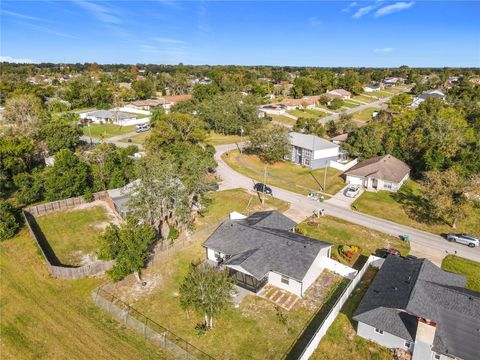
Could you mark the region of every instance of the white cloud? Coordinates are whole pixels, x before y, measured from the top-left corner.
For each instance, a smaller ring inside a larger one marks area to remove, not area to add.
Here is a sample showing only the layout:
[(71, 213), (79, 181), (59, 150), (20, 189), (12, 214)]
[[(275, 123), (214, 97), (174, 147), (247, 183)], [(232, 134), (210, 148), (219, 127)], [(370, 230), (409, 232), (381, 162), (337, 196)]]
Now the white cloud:
[(382, 48), (374, 49), (374, 53), (389, 53), (394, 51), (394, 48), (388, 47), (384, 48)]
[(369, 13), (373, 10), (374, 10), (374, 6), (370, 6), (372, 5), (364, 7), (358, 9), (352, 17), (357, 19), (363, 16), (368, 14)]
[(9, 16), (24, 19), (29, 20), (40, 21), (44, 21), (44, 19), (41, 19), (41, 18), (23, 14), (11, 11), (6, 10), (2, 10), (1, 13)]
[(31, 63), (37, 63), (37, 62), (27, 58), (16, 58), (8, 56), (0, 56), (0, 62), (18, 63), (21, 64), (26, 63), (24, 64)]
[(48, 27), (25, 22), (23, 21), (19, 21), (18, 24), (19, 24), (32, 29), (38, 31), (58, 36), (73, 39), (79, 39), (78, 37), (65, 33), (52, 29)]
[(187, 43), (185, 41), (171, 38), (166, 38), (152, 37), (151, 39), (155, 41), (160, 43), (171, 44), (183, 44)]
[(314, 26), (318, 26), (324, 23), (323, 22), (322, 20), (321, 20), (316, 17), (311, 17), (309, 18), (309, 22), (312, 26), (316, 27)]
[(109, 8), (98, 3), (91, 2), (87, 1), (74, 0), (75, 3), (88, 11), (99, 20), (105, 23), (112, 24), (119, 24), (123, 21), (120, 18), (112, 14), (113, 10)]
[(358, 7), (358, 3), (357, 2), (353, 2), (348, 5), (348, 6), (341, 10), (343, 12), (348, 13), (351, 9), (352, 8), (356, 7), (357, 5)]
[(403, 10), (407, 9), (414, 5), (413, 1), (409, 2), (397, 2), (393, 4), (383, 7), (379, 9), (375, 12), (375, 17), (385, 16), (386, 15)]

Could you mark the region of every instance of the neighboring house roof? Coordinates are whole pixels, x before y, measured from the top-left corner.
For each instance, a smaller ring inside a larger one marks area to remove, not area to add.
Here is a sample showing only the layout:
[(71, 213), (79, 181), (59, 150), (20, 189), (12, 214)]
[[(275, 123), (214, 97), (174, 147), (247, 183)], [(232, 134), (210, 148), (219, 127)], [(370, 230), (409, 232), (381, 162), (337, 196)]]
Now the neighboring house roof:
[(167, 103), (175, 103), (175, 102), (188, 100), (192, 98), (192, 95), (190, 94), (186, 94), (184, 95), (165, 96), (162, 98), (165, 99)]
[(476, 359), (480, 351), (480, 344), (478, 340), (480, 325), (480, 294), (464, 288), (466, 283), (465, 277), (442, 270), (426, 259), (408, 260), (400, 257), (388, 256), (354, 314), (353, 319), (362, 322), (410, 341), (415, 340), (417, 321), (418, 317), (428, 319), (436, 323), (436, 330), (433, 345), (433, 350), (439, 353), (452, 355), (468, 360)]
[(317, 136), (299, 133), (297, 132), (289, 132), (290, 140), (290, 144), (293, 146), (301, 147), (312, 151), (316, 150), (320, 150), (332, 148), (337, 148), (340, 146)]
[(131, 193), (135, 186), (139, 184), (140, 180), (141, 179), (137, 179), (121, 188), (107, 190), (108, 195), (116, 206), (117, 210), (120, 214), (125, 214), (129, 212), (128, 203), (132, 194)]
[(351, 96), (351, 94), (350, 92), (343, 89), (334, 89), (330, 91), (326, 94), (330, 93), (329, 94), (341, 96)]
[(445, 94), (442, 91), (438, 90), (430, 90), (422, 93), (422, 94), (418, 97), (422, 99), (433, 98), (431, 97), (438, 98), (445, 98)]
[(390, 155), (384, 155), (365, 160), (354, 166), (346, 172), (346, 175), (370, 177), (399, 183), (410, 171), (410, 167), (400, 160)]
[(139, 100), (131, 102), (132, 105), (140, 107), (145, 106), (157, 106), (162, 105), (166, 103), (166, 100), (162, 98), (158, 99), (153, 99)]
[(121, 120), (135, 118), (137, 117), (135, 115), (123, 112), (115, 112), (107, 110), (96, 110), (98, 111), (89, 112), (86, 117), (92, 117), (108, 119), (116, 119)]
[(306, 96), (304, 97), (299, 99), (289, 98), (284, 98), (279, 104), (287, 106), (303, 106), (304, 104), (309, 105), (313, 105), (317, 103), (320, 97), (321, 96)]
[(345, 134), (341, 134), (331, 138), (330, 141), (334, 141), (343, 142), (347, 140), (348, 138), (348, 133), (343, 133)]
[(222, 223), (205, 242), (203, 246), (230, 256), (222, 264), (240, 267), (259, 280), (263, 278), (271, 271), (302, 281), (321, 249), (332, 246), (331, 244), (315, 239), (303, 236), (290, 231), (296, 224), (289, 218), (276, 211), (266, 211), (256, 213), (244, 219), (233, 220), (229, 219)]

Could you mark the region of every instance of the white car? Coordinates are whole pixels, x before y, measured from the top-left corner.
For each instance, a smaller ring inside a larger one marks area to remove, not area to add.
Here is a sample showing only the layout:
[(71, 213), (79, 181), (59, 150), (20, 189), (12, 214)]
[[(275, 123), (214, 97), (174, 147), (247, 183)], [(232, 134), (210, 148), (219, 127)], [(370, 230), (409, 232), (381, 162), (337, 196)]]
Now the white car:
[(451, 242), (455, 242), (466, 245), (472, 248), (480, 246), (480, 238), (467, 234), (455, 234), (451, 233), (446, 236), (447, 240)]
[(136, 130), (134, 130), (138, 133), (148, 131), (150, 128), (151, 127), (147, 124), (139, 124), (137, 125), (136, 126)]
[(356, 197), (359, 193), (360, 192), (360, 188), (359, 185), (350, 185), (345, 191), (345, 196), (352, 198)]

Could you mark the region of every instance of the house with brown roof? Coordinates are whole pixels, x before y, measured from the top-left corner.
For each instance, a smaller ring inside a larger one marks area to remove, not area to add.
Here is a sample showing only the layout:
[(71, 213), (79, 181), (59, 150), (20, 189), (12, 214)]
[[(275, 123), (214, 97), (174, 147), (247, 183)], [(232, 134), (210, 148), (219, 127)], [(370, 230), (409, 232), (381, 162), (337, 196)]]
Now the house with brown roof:
[(305, 97), (299, 99), (287, 98), (283, 99), (279, 104), (285, 106), (286, 110), (301, 109), (313, 109), (318, 101), (320, 97), (321, 96), (303, 96)]
[(350, 99), (352, 94), (350, 92), (343, 89), (334, 89), (330, 91), (329, 91), (324, 95), (331, 98), (334, 97), (339, 98), (343, 100), (345, 100)]
[(410, 167), (402, 161), (390, 155), (384, 155), (365, 160), (354, 166), (345, 173), (347, 183), (360, 185), (364, 187), (368, 190), (384, 190), (392, 192), (397, 192), (405, 182), (409, 179), (410, 173)]
[(127, 107), (139, 110), (144, 110), (149, 111), (159, 106), (166, 104), (166, 100), (162, 98), (157, 98), (159, 99), (155, 99), (137, 100), (132, 102), (126, 105), (126, 107)]

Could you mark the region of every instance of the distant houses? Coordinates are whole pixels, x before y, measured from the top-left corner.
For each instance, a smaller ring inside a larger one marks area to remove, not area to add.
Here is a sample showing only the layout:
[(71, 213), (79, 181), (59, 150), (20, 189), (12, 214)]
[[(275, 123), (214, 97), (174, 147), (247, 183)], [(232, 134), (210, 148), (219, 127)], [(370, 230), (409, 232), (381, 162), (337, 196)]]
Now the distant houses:
[(368, 93), (373, 92), (379, 91), (383, 89), (383, 86), (380, 84), (374, 84), (367, 86), (363, 87), (363, 90)]
[(345, 174), (347, 183), (360, 185), (364, 187), (368, 190), (384, 190), (392, 192), (398, 191), (404, 183), (406, 183), (410, 175), (410, 167), (402, 161), (390, 155), (385, 155), (368, 159), (361, 162), (349, 169)]

